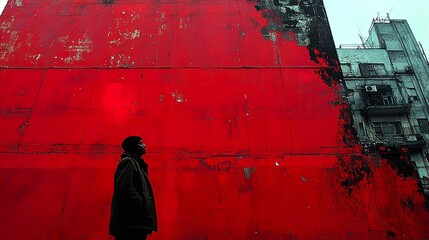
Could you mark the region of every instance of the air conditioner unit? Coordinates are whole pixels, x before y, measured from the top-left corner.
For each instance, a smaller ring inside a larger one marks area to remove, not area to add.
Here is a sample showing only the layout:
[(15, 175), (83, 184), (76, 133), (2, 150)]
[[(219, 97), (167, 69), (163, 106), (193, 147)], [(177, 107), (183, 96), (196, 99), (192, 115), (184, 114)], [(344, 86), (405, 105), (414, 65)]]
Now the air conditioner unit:
[(365, 86), (366, 93), (367, 92), (377, 92), (377, 87), (375, 85), (371, 85), (369, 86)]
[(412, 142), (414, 142), (418, 140), (416, 135), (407, 135), (406, 137), (407, 141)]

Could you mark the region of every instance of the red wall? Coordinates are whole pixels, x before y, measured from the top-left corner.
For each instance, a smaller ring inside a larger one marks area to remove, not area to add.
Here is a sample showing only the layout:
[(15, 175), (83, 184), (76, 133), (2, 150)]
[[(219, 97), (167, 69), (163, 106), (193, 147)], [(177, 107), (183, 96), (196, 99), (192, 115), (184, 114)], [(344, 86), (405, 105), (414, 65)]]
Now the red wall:
[[(429, 239), (429, 215), (416, 178), (402, 175), (383, 158), (363, 153), (354, 140), (347, 106), (340, 96), (341, 89), (334, 46), (322, 6), (314, 14), (300, 13), (302, 23), (309, 21), (316, 32), (274, 27), (283, 25), (276, 1), (258, 11), (258, 1), (219, 1), (197, 0), (181, 1), (117, 0), (111, 5), (96, 0), (38, 1), (9, 1), (0, 21), (0, 239), (108, 239), (108, 224), (114, 172), (120, 153), (119, 143), (128, 135), (141, 135), (148, 148), (146, 159), (150, 166), (150, 176), (156, 197), (160, 231), (153, 234), (152, 239)], [(311, 44), (302, 44), (302, 34), (307, 34)]]

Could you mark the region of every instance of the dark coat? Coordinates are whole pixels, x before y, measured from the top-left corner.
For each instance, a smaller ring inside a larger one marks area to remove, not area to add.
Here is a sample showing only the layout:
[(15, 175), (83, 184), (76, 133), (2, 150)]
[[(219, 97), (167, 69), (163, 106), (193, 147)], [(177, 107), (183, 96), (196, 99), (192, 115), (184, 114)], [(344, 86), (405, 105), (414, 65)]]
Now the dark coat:
[(130, 230), (145, 230), (149, 232), (153, 231), (157, 231), (157, 221), (154, 194), (148, 178), (148, 166), (143, 159), (132, 153), (127, 152), (121, 155), (122, 158), (117, 167), (114, 177), (114, 189), (112, 201), (109, 233), (114, 236), (118, 233)]

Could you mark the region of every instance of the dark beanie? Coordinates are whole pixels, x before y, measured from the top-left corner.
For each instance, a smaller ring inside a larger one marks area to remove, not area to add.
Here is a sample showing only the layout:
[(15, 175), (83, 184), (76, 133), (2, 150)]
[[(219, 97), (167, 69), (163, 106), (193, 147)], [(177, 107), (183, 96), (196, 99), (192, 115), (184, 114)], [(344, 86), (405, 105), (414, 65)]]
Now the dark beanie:
[(122, 143), (122, 147), (124, 151), (129, 152), (134, 152), (136, 150), (139, 143), (142, 138), (138, 136), (130, 136), (126, 138), (125, 138)]

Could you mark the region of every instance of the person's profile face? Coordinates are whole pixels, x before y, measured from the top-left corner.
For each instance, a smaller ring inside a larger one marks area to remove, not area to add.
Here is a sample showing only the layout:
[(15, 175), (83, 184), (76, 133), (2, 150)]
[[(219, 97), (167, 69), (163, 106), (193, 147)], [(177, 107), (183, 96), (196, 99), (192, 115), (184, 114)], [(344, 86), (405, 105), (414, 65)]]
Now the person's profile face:
[(142, 141), (141, 139), (138, 144), (138, 148), (141, 154), (145, 154), (147, 152), (145, 150), (146, 146)]

